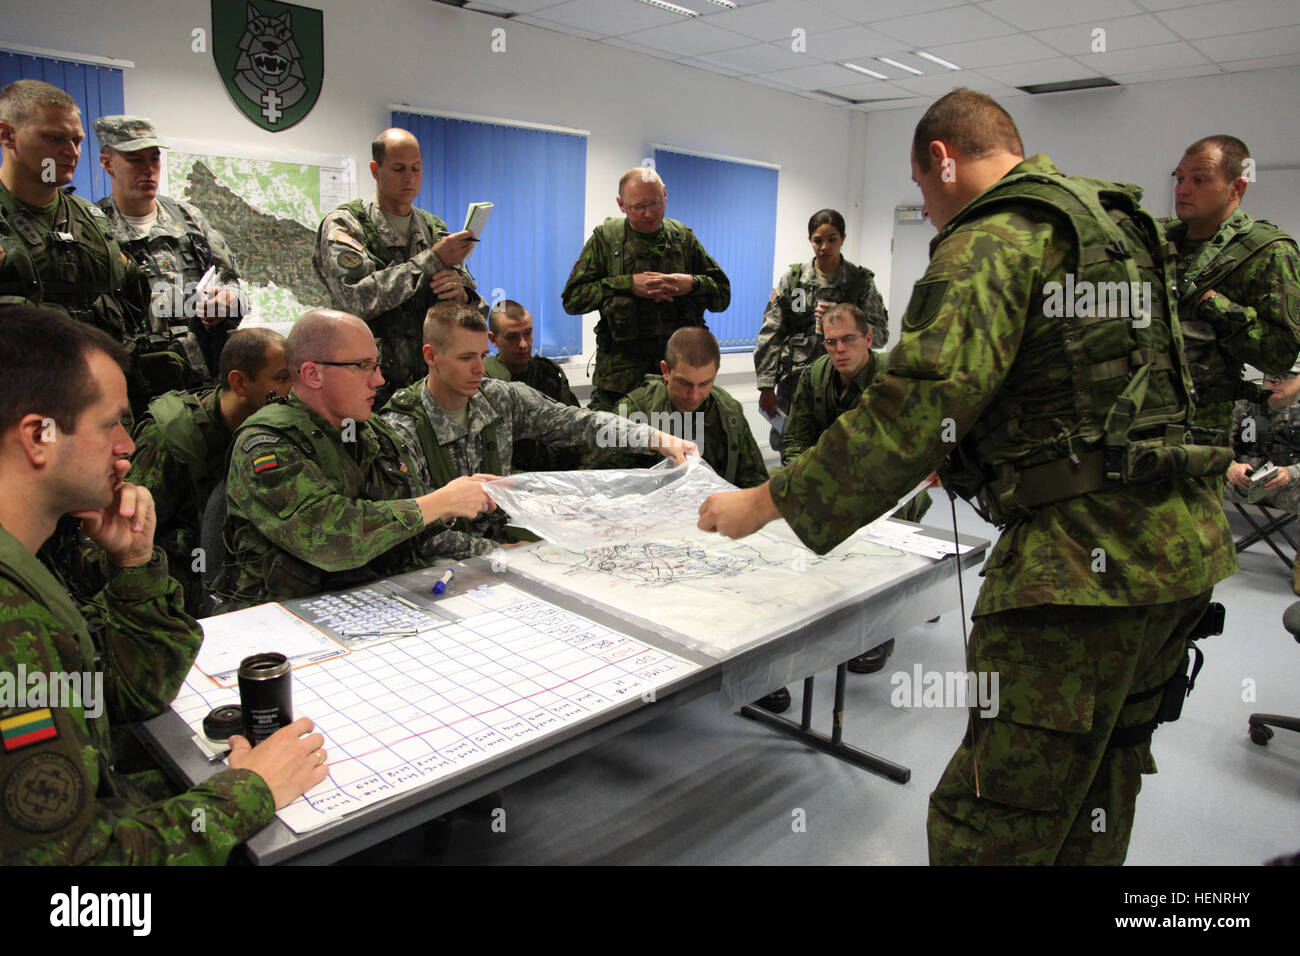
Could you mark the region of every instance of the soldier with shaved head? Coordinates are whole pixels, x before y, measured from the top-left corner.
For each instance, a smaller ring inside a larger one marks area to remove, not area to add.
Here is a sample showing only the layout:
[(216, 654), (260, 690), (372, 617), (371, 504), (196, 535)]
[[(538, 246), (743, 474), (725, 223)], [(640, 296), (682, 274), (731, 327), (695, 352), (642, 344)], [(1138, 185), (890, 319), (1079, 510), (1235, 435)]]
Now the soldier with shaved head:
[(379, 394), (381, 405), (393, 391), (423, 377), (422, 326), (426, 310), (438, 301), (466, 303), (487, 314), (487, 305), (479, 295), (473, 278), (463, 263), (473, 247), (469, 231), (450, 234), (444, 220), (412, 205), (421, 187), (422, 163), (420, 144), (408, 130), (387, 129), (373, 139), (370, 170), (377, 184), (374, 199), (347, 202), (326, 216), (319, 227), (313, 264), (335, 307), (363, 318), (379, 341), (380, 363), (385, 381)]
[(401, 438), (373, 414), (376, 395), (384, 383), (374, 338), (366, 324), (355, 316), (332, 310), (316, 310), (301, 316), (289, 335), (284, 355), (293, 386), (286, 400), (272, 402), (246, 421), (235, 435), (227, 483), (226, 563), (218, 589), (226, 600), (224, 610), (346, 587), (418, 565), (412, 540), (433, 523), (444, 529), (456, 517), (473, 517), (492, 508), (481, 487), (482, 475), (461, 477), (431, 492), (412, 498), (413, 465)]

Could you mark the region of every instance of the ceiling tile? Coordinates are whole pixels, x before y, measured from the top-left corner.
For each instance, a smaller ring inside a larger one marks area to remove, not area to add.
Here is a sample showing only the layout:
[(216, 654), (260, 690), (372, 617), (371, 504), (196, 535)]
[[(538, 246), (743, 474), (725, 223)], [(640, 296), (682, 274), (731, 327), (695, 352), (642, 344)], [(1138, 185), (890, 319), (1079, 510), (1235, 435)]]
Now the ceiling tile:
[(959, 73), (946, 71), (941, 75), (935, 75), (920, 77), (910, 77), (894, 79), (892, 85), (919, 95), (929, 96), (936, 99), (956, 88), (963, 87), (983, 91), (1006, 86), (1004, 82), (969, 71), (963, 71)]
[(1082, 55), (1074, 58), (1079, 62), (1107, 76), (1113, 73), (1129, 73), (1201, 65), (1206, 62), (1206, 58), (1188, 42), (1176, 42), (1130, 50), (1115, 50), (1104, 53)]
[(1139, 83), (1192, 78), (1200, 76), (1220, 75), (1221, 71), (1215, 64), (1207, 63), (1202, 65), (1113, 75), (1109, 77), (1124, 85), (1131, 85)]
[(521, 23), (581, 38), (596, 40), (601, 39), (605, 34), (596, 33), (577, 27), (559, 23), (555, 21), (541, 19), (529, 14), (513, 18), (509, 23)]
[(493, 10), (519, 14), (535, 12), (546, 7), (556, 6), (562, 0), (472, 0), (465, 9), (474, 10)]
[(983, 10), (1008, 22), (1025, 31), (1041, 30), (1061, 26), (1139, 14), (1144, 11), (1130, 0), (1089, 0), (1085, 4), (1074, 0), (991, 0), (980, 5)]
[(863, 26), (854, 26), (844, 29), (809, 35), (806, 39), (807, 54), (816, 58), (829, 61), (839, 61), (889, 53), (898, 49), (898, 41)]
[(1300, 54), (1292, 54), (1243, 60), (1230, 61), (1219, 64), (1222, 68), (1231, 72), (1239, 72), (1249, 70), (1263, 70), (1296, 65), (1300, 65)]
[(952, 44), (936, 47), (925, 47), (927, 51), (967, 69), (978, 69), (982, 67), (1047, 59), (1059, 56), (1058, 51), (1028, 35), (1021, 33)]
[(1182, 37), (1196, 39), (1227, 34), (1245, 33), (1284, 26), (1300, 24), (1300, 4), (1293, 0), (1229, 0), (1229, 2), (1217, 2), (1189, 8), (1168, 11), (1161, 14), (1161, 20)]
[(619, 36), (634, 31), (681, 22), (683, 16), (637, 2), (612, 3), (607, 0), (566, 0), (529, 16), (604, 36)]
[(758, 44), (753, 46), (701, 55), (695, 58), (740, 71), (745, 74), (768, 73), (783, 69), (791, 69), (808, 65), (808, 58), (804, 55), (793, 53), (788, 47), (778, 44)]
[(625, 34), (621, 37), (626, 43), (637, 44), (655, 50), (666, 51), (676, 56), (692, 56), (751, 45), (753, 40), (742, 35), (699, 21), (691, 20)]
[(880, 21), (872, 25), (874, 29), (888, 36), (895, 37), (912, 49), (919, 48), (928, 49), (932, 46), (1017, 32), (1016, 27), (973, 6), (962, 6)]
[(1101, 36), (1106, 52), (1137, 48), (1178, 41), (1178, 37), (1153, 16), (1145, 15), (1102, 21), (1090, 21), (1086, 23), (1034, 32), (1032, 36), (1064, 53), (1072, 55), (1086, 55), (1093, 52), (1094, 40), (1094, 30), (1099, 28), (1105, 31)]
[(681, 64), (704, 70), (724, 76), (733, 77), (744, 75), (743, 71), (718, 64), (694, 58), (682, 58), (674, 61)]
[(789, 40), (793, 29), (799, 28), (810, 34), (854, 26), (852, 21), (820, 9), (812, 3), (801, 0), (768, 0), (764, 2), (731, 11), (724, 11), (707, 19), (718, 26), (764, 41)]
[[(875, 22), (889, 17), (898, 16), (902, 10), (899, 0), (817, 0), (817, 5), (830, 12), (860, 23), (869, 25)], [(962, 5), (966, 0), (907, 0), (905, 12), (920, 13)]]
[(834, 64), (818, 64), (790, 70), (786, 70), (763, 74), (766, 78), (805, 90), (826, 89), (833, 85), (844, 83), (844, 77), (852, 75), (851, 71)]
[(1248, 33), (1202, 39), (1192, 41), (1195, 47), (1214, 60), (1220, 62), (1235, 60), (1287, 55), (1300, 50), (1300, 25)]
[(1047, 60), (1021, 64), (1013, 64), (983, 68), (980, 72), (1009, 86), (1020, 86), (1080, 79), (1093, 78), (1099, 75), (1093, 70), (1069, 59), (1062, 58), (1058, 60)]

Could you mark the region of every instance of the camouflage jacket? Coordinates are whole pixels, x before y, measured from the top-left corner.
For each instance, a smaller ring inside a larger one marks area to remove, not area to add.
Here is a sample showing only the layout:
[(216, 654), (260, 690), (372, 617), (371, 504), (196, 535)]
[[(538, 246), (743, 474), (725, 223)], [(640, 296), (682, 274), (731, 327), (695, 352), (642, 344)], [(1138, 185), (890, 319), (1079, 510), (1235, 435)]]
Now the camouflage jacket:
[(184, 794), (153, 803), (114, 770), (109, 727), (154, 717), (170, 704), (190, 668), (203, 638), (198, 626), (181, 608), (179, 587), (167, 576), (166, 557), (158, 551), (147, 567), (111, 570), (107, 587), (86, 612), (101, 622), (93, 640), (85, 618), (55, 577), (14, 538), (0, 528), (0, 674), (16, 681), (20, 674), (93, 674), (102, 681), (102, 696), (54, 700), (0, 703), (0, 728), (6, 741), (0, 752), (0, 861), (4, 864), (223, 864), (232, 848), (269, 823), (275, 811), (271, 791), (261, 778), (249, 770), (223, 770)]
[[(960, 214), (932, 241), (930, 266), (915, 287), (885, 379), (827, 429), (816, 446), (771, 478), (771, 495), (787, 521), (809, 547), (823, 554), (875, 517), (937, 467), (969, 431), (988, 416), (1008, 414), (1006, 399), (1037, 383), (1054, 382), (1053, 391), (1038, 396), (1045, 408), (1069, 408), (1073, 394), (1059, 321), (1045, 316), (1045, 286), (1077, 271), (1077, 246), (1068, 223), (1037, 206), (1009, 199), (997, 209), (964, 221)], [(983, 570), (985, 579), (974, 613), (978, 615), (1043, 604), (1115, 606), (1158, 604), (1202, 594), (1237, 568), (1231, 535), (1216, 494), (1205, 479), (1181, 478), (1111, 486), (1044, 505), (1030, 518), (1011, 522), (998, 539)], [(1011, 171), (1060, 174), (1045, 155), (1028, 158)]]
[[(50, 214), (20, 201), (0, 184), (0, 305), (29, 303), (58, 309), (74, 318), (95, 325), (128, 347), (132, 360), (126, 376), (132, 409), (138, 415), (151, 397), (168, 389), (154, 386), (146, 379), (140, 356), (150, 348), (147, 320), (148, 290), (137, 264), (124, 253), (109, 231), (102, 209), (64, 189), (59, 190), (57, 204)], [(67, 243), (54, 243), (50, 237), (56, 232), (72, 237)]]
[[(432, 246), (450, 231), (442, 219), (413, 207), (409, 244), (403, 244), (374, 198), (362, 203), (362, 219), (348, 203), (328, 214), (319, 227), (313, 261), (314, 268), (328, 292), (334, 307), (362, 318), (370, 325), (378, 341), (381, 367), (386, 382), (380, 398), (423, 377), (427, 371), (421, 352), (423, 323), (428, 307), (438, 302), (428, 285), (432, 276), (446, 267), (432, 251)], [(454, 265), (467, 290), (469, 305), (487, 314), (487, 309), (465, 264)], [(373, 231), (368, 237), (367, 223)]]
[[(218, 284), (238, 287), (239, 278), (234, 255), (221, 233), (212, 227), (199, 209), (188, 203), (163, 196), (156, 197), (157, 218), (148, 235), (137, 238), (110, 194), (97, 203), (104, 212), (111, 232), (128, 255), (136, 261), (151, 289), (149, 324), (154, 335), (174, 343), (188, 363), (193, 385), (209, 384), (217, 377), (216, 359), (228, 333), (237, 327), (242, 314), (238, 307), (220, 327), (208, 328), (194, 312), (195, 288), (209, 267), (216, 265)], [(220, 345), (209, 344), (209, 339), (220, 338)]]
[(888, 318), (884, 303), (873, 281), (874, 273), (842, 258), (840, 269), (825, 285), (819, 280), (814, 260), (801, 264), (793, 264), (782, 277), (766, 308), (754, 352), (754, 360), (759, 388), (775, 388), (782, 382), (797, 381), (799, 374), (824, 352), (820, 323), (815, 316), (817, 301), (848, 302), (859, 307), (866, 313), (876, 348), (883, 348), (888, 342)]
[(193, 395), (175, 391), (152, 401), (145, 417), (138, 423), (134, 437), (136, 446), (127, 480), (148, 488), (154, 497), (157, 519), (155, 540), (167, 554), (172, 574), (184, 588), (186, 611), (200, 617), (205, 597), (201, 572), (195, 569), (194, 549), (199, 546), (202, 514), (210, 494), (225, 475), (232, 436), (220, 412), (220, 389), (210, 388)]
[[(381, 416), (400, 435), (407, 446), (421, 450), (415, 457), (417, 466), (416, 496), (441, 488), (438, 473), (464, 477), (489, 470), (494, 461), (500, 465), (500, 475), (509, 475), (515, 441), (524, 438), (566, 447), (594, 447), (603, 442), (645, 449), (651, 439), (648, 427), (631, 425), (610, 414), (560, 405), (523, 384), (484, 378), (477, 393), (468, 402), (468, 429), (450, 420), (423, 383), (416, 383), (394, 397)], [(494, 513), (475, 520), (468, 528), (463, 521), (420, 542), (421, 552), (427, 556), (437, 554), (458, 558), (491, 552), (504, 531), (505, 521)], [(430, 435), (438, 447), (429, 447), (422, 434)]]
[[(694, 413), (686, 414), (675, 411), (662, 376), (646, 376), (643, 384), (628, 394), (619, 404), (618, 414), (639, 424), (644, 424), (697, 444), (702, 458), (723, 479), (741, 488), (756, 487), (767, 480), (767, 470), (740, 403), (721, 387), (714, 385), (709, 396)], [(621, 468), (652, 464), (659, 459), (616, 451), (600, 451), (590, 457), (590, 467)]]
[[(558, 364), (541, 355), (533, 355), (527, 371), (517, 377), (495, 356), (489, 356), (485, 363), (486, 375), (501, 381), (517, 381), (527, 385), (549, 398), (567, 406), (579, 407), (580, 403), (573, 393), (563, 370)], [(575, 449), (554, 446), (529, 438), (516, 438), (511, 461), (511, 472), (550, 471), (574, 470), (579, 466), (580, 456)]]
[[(592, 386), (624, 394), (635, 387), (647, 370), (646, 363), (661, 360), (669, 336), (680, 327), (705, 325), (704, 311), (723, 312), (730, 303), (730, 280), (687, 226), (669, 218), (652, 234), (638, 233), (621, 217), (613, 217), (595, 229), (583, 249), (561, 293), (564, 310), (571, 314), (580, 315), (599, 310), (601, 318), (596, 327), (598, 356)], [(669, 302), (658, 302), (632, 295), (632, 275), (648, 271), (695, 276), (696, 289)], [(622, 237), (617, 235), (618, 224), (622, 224)]]
[[(1181, 250), (1177, 260), (1179, 315), (1196, 392), (1196, 427), (1212, 430), (1213, 434), (1199, 436), (1208, 443), (1225, 444), (1231, 425), (1232, 407), (1241, 387), (1244, 362), (1268, 373), (1283, 373), (1292, 366), (1300, 349), (1300, 258), (1294, 240), (1265, 221), (1256, 221), (1239, 209), (1220, 225), (1218, 232), (1204, 243), (1187, 243), (1185, 225), (1176, 219), (1162, 220), (1170, 239)], [(1218, 295), (1202, 302), (1201, 297), (1212, 288)]]
[(412, 500), (412, 468), (400, 440), (375, 418), (340, 429), (291, 394), (287, 402), (273, 402), (249, 418), (235, 434), (227, 482), (226, 559), (219, 589), (225, 601), (222, 611), (347, 587), (417, 566), (413, 547), (405, 546), (426, 527), (417, 503)]

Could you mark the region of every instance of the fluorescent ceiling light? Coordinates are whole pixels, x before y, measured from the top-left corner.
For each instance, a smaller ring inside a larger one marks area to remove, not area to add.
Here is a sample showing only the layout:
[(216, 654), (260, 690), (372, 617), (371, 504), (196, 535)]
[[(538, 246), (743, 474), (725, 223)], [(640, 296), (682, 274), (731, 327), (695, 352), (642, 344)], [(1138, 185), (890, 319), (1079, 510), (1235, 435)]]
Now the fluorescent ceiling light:
[(876, 57), (877, 60), (905, 71), (918, 76), (924, 75), (923, 72), (905, 64), (886, 57)]
[(845, 68), (877, 79), (884, 80), (890, 79), (885, 75), (880, 73), (866, 68), (853, 63), (845, 62), (839, 62), (838, 65)]
[(736, 3), (731, 0), (708, 0), (708, 2), (730, 9), (734, 9), (736, 7)]
[(684, 16), (691, 17), (698, 17), (699, 13), (681, 6), (671, 3), (666, 0), (640, 0), (640, 2)]
[(916, 50), (914, 55), (925, 59), (944, 67), (954, 71), (960, 71), (962, 68), (940, 57), (921, 50)]

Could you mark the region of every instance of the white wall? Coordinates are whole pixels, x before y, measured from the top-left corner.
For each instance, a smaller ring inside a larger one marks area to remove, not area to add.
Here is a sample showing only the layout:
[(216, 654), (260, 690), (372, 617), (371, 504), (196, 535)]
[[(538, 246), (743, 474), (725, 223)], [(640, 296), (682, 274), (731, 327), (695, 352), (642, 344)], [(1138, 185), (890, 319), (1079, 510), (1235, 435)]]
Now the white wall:
[[(1017, 122), (1027, 154), (1047, 152), (1064, 172), (1135, 183), (1145, 189), (1144, 203), (1155, 215), (1172, 215), (1172, 187), (1169, 175), (1187, 145), (1206, 134), (1229, 133), (1245, 141), (1257, 163), (1260, 183), (1280, 167), (1300, 167), (1300, 132), (1295, 119), (1295, 102), (1300, 90), (1300, 68), (1288, 68), (1159, 82), (1124, 88), (1009, 98), (1002, 104)], [(861, 171), (864, 196), (863, 263), (877, 272), (877, 281), (887, 301), (894, 206), (921, 203), (919, 191), (910, 179), (909, 150), (913, 130), (924, 109), (869, 114), (866, 132), (866, 162)], [(1270, 210), (1253, 206), (1249, 188), (1242, 208), (1265, 219)], [(896, 336), (902, 316), (890, 313), (891, 331)]]

